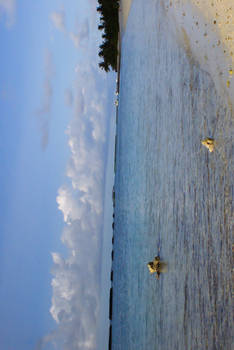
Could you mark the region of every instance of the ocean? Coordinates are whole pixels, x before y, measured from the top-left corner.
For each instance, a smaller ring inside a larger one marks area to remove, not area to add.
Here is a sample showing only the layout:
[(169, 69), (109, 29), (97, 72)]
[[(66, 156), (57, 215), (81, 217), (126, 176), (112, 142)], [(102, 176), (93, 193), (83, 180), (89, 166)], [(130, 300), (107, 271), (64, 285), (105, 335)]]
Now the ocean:
[[(113, 294), (111, 327), (112, 331), (111, 350), (216, 350), (231, 350), (232, 338), (232, 244), (233, 196), (233, 111), (227, 99), (219, 94), (211, 75), (205, 71), (189, 50), (188, 43), (183, 45), (173, 24), (168, 18), (160, 1), (150, 1), (133, 0), (126, 30), (122, 42), (116, 153), (114, 226), (113, 265)], [(147, 265), (158, 253), (167, 266), (167, 272), (161, 274), (159, 281), (149, 273)], [(215, 151), (211, 154), (200, 142), (207, 137), (215, 138)]]

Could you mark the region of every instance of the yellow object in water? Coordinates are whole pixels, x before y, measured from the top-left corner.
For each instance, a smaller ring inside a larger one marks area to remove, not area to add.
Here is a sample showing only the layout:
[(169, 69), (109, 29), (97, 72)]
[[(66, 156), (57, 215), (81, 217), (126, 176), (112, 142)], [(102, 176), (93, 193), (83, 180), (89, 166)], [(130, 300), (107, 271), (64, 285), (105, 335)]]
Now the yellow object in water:
[(150, 262), (147, 264), (150, 274), (156, 273), (156, 277), (158, 280), (161, 272), (161, 266), (160, 257), (158, 256), (156, 256), (152, 262)]
[(230, 82), (231, 81), (227, 80), (226, 84), (229, 89), (230, 86)]
[(230, 76), (231, 75), (233, 75), (233, 70), (231, 68), (229, 71)]
[(208, 147), (209, 152), (213, 152), (214, 150), (214, 139), (210, 138), (207, 138), (201, 141), (202, 145), (204, 145), (207, 149)]

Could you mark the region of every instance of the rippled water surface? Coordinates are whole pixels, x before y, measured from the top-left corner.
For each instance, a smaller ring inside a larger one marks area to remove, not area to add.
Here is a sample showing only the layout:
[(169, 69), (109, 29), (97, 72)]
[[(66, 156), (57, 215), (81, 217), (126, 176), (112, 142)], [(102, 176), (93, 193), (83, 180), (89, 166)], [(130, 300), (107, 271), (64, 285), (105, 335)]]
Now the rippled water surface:
[[(157, 1), (134, 0), (122, 46), (122, 55), (117, 138), (115, 191), (116, 195), (115, 206), (113, 304), (112, 327), (112, 350), (173, 350), (231, 349), (232, 314), (231, 307), (231, 268), (232, 244), (231, 240), (233, 151), (232, 134), (232, 112), (223, 99), (218, 96), (211, 77), (201, 69), (178, 41), (173, 25), (167, 21), (164, 11)], [(157, 280), (148, 272), (147, 264), (159, 251), (160, 255), (168, 264), (168, 271)], [(211, 153), (201, 145), (201, 140), (207, 136), (215, 138), (215, 151)]]

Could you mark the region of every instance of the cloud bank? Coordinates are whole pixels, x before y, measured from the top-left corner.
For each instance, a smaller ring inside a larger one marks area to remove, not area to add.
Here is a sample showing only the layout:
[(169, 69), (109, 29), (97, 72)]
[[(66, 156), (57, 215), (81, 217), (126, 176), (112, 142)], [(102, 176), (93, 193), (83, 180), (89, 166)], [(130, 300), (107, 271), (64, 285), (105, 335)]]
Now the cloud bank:
[[(68, 350), (99, 350), (97, 332), (100, 319), (101, 267), (101, 258), (104, 202), (104, 176), (106, 157), (108, 114), (106, 109), (107, 101), (107, 75), (98, 69), (97, 41), (96, 14), (96, 3), (92, 0), (92, 10), (90, 14), (91, 20), (82, 20), (73, 27), (74, 31), (70, 31), (66, 22), (64, 12), (53, 12), (50, 18), (55, 28), (70, 40), (77, 47), (83, 46), (85, 40), (89, 40), (88, 50), (82, 53), (82, 63), (78, 64), (73, 72), (75, 76), (71, 87), (65, 90), (65, 103), (72, 111), (72, 118), (66, 130), (70, 155), (66, 169), (67, 181), (58, 190), (56, 201), (59, 209), (62, 213), (65, 225), (61, 239), (67, 249), (67, 256), (65, 257), (56, 252), (52, 253), (53, 264), (52, 273), (53, 277), (51, 282), (52, 290), (52, 303), (50, 312), (57, 325), (56, 329), (38, 342), (36, 349), (49, 349), (52, 345), (55, 349)], [(45, 112), (49, 110), (51, 105), (51, 98), (45, 98), (40, 110), (41, 116), (45, 117)], [(49, 93), (45, 90), (44, 96), (53, 96)], [(51, 83), (52, 75), (46, 75)]]
[(106, 142), (106, 113), (104, 108), (106, 101), (106, 77), (90, 64), (85, 67), (78, 68), (73, 94), (73, 117), (67, 129), (68, 142), (71, 153), (66, 172), (69, 182), (58, 189), (57, 204), (64, 217), (65, 226), (62, 236), (62, 241), (68, 249), (68, 257), (64, 258), (59, 253), (52, 253), (54, 265), (52, 271), (53, 277), (51, 285), (53, 290), (52, 305), (50, 311), (52, 316), (58, 325), (58, 329), (48, 338), (50, 342), (56, 344), (55, 349), (72, 350), (97, 350), (97, 325), (99, 320), (100, 302), (100, 259), (103, 213), (103, 184), (105, 161), (104, 147)]
[(3, 16), (7, 17), (6, 18), (6, 26), (9, 27), (13, 26), (15, 22), (16, 0), (0, 0), (0, 18)]

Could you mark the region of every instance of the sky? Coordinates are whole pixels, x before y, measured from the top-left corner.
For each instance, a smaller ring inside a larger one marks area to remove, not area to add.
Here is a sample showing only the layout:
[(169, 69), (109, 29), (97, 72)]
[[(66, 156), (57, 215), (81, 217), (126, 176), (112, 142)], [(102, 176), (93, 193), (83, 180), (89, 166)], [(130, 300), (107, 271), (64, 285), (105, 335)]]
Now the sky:
[(102, 72), (98, 66), (98, 47), (101, 42), (101, 34), (97, 31), (98, 20), (95, 0), (78, 0), (60, 1), (0, 0), (0, 30), (1, 52), (0, 81), (0, 160), (1, 164), (0, 183), (1, 188), (0, 215), (0, 347), (5, 350), (54, 349), (98, 349), (100, 338), (100, 316), (103, 323), (104, 345), (106, 340), (108, 322), (101, 315), (103, 290), (109, 289), (108, 278), (102, 276), (103, 260), (107, 263), (106, 271), (110, 264), (111, 218), (111, 189), (113, 181), (112, 162), (114, 120), (115, 116), (114, 103), (115, 74)]
[[(0, 209), (0, 348), (6, 350), (28, 350), (34, 349), (97, 350), (104, 349), (108, 339), (108, 322), (110, 255), (112, 213), (111, 194), (113, 179), (113, 153), (115, 110), (114, 104), (115, 74), (102, 72), (98, 67), (98, 47), (101, 42), (101, 33), (97, 31), (98, 19), (96, 11), (97, 0), (39, 0), (0, 0), (0, 40), (1, 44), (0, 87), (0, 162), (1, 166), (0, 179), (1, 194)], [(195, 6), (195, 1), (176, 1), (170, 2), (165, 0), (169, 16), (185, 31), (190, 39), (190, 47), (194, 56), (213, 77), (218, 91), (233, 100), (234, 92), (233, 75), (233, 40), (229, 40), (229, 35), (233, 28), (233, 23), (230, 19), (231, 0), (215, 1), (215, 8), (206, 0)], [(216, 37), (217, 32), (221, 39), (221, 46)]]

